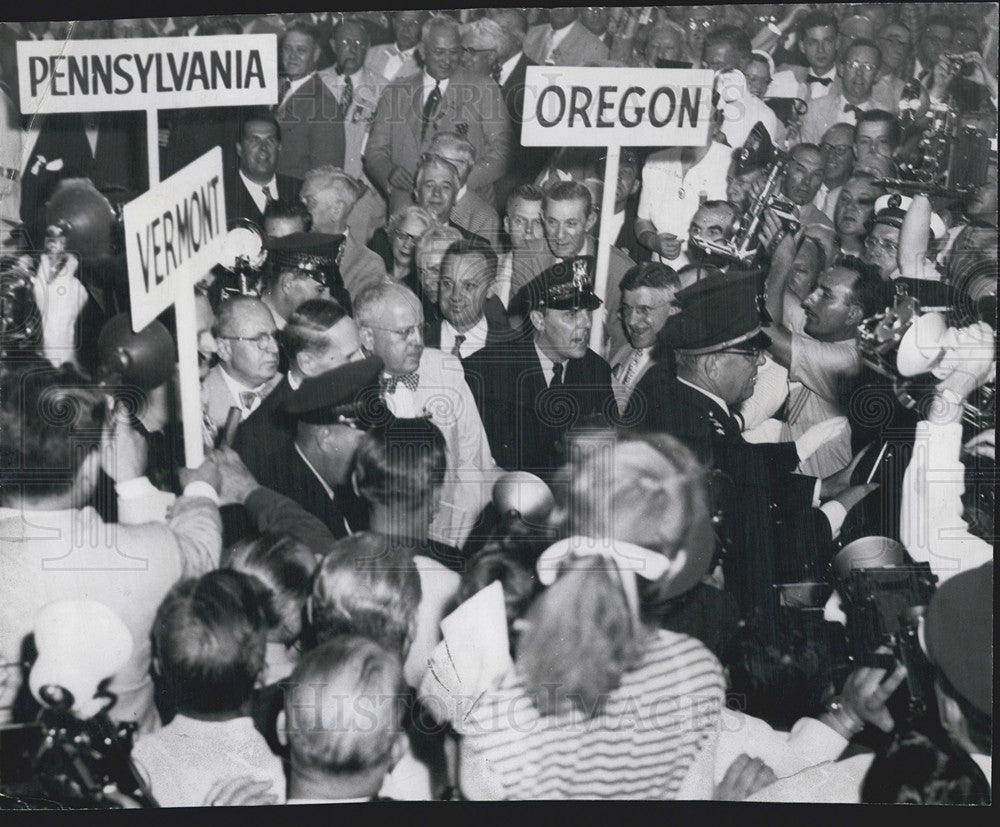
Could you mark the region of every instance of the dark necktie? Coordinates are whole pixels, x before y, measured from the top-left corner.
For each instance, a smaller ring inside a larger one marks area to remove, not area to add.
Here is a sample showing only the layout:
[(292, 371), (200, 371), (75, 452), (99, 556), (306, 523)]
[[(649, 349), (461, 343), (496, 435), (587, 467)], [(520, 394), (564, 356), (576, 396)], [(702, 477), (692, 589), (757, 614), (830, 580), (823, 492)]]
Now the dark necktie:
[(290, 88), (292, 83), (291, 79), (287, 76), (282, 76), (279, 81), (279, 97), (278, 104), (280, 105)]
[(456, 334), (453, 347), (451, 350), (451, 354), (457, 357), (461, 358), (461, 354), (460, 349), (467, 337), (461, 334)]
[(419, 382), (419, 375), (416, 371), (402, 376), (388, 375), (383, 375), (381, 379), (381, 387), (386, 395), (390, 395), (394, 393), (398, 385), (402, 384), (411, 391), (416, 392)]
[(862, 115), (864, 111), (859, 106), (845, 102), (843, 108), (843, 112), (846, 113), (853, 112), (858, 119)]
[(563, 383), (563, 377), (564, 365), (561, 363), (557, 362), (553, 364), (553, 377), (549, 387), (561, 386)]
[(267, 203), (269, 203), (274, 200), (275, 200), (273, 195), (270, 190), (270, 187), (265, 185), (262, 189), (264, 195)]
[(430, 91), (423, 108), (422, 115), (421, 142), (425, 139), (427, 128), (441, 100), (440, 81), (436, 80), (434, 89)]
[(823, 78), (816, 76), (812, 74), (807, 74), (806, 80), (807, 84), (817, 83), (823, 85), (821, 86), (828, 87), (832, 82), (833, 78)]
[(348, 75), (344, 75), (344, 86), (342, 96), (341, 104), (343, 115), (346, 118), (348, 112), (353, 101), (354, 92), (352, 78)]

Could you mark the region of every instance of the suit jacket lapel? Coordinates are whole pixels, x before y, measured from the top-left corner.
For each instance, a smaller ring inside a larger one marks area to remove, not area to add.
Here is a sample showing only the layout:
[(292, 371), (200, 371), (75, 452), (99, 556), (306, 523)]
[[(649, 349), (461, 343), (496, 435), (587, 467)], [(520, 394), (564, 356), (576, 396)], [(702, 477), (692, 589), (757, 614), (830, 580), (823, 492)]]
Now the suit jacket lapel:
[(411, 108), (411, 117), (406, 119), (408, 125), (413, 135), (418, 151), (421, 147), (422, 110), (423, 104), (423, 72), (420, 72), (408, 81), (409, 101)]

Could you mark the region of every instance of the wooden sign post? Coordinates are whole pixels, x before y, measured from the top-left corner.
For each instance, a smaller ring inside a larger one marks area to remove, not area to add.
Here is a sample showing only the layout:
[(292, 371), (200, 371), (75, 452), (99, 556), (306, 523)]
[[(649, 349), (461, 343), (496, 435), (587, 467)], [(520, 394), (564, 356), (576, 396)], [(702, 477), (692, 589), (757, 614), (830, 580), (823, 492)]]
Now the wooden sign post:
[[(599, 230), (594, 292), (603, 300), (607, 291), (610, 250), (614, 240), (611, 236), (621, 146), (677, 147), (706, 145), (710, 125), (713, 72), (709, 70), (531, 66), (527, 68), (523, 113), (522, 145), (527, 146), (549, 146), (606, 147), (607, 151)], [(597, 353), (602, 351), (606, 318), (603, 304), (595, 313), (590, 345)]]
[(202, 422), (195, 314), (194, 283), (219, 261), (227, 228), (221, 148), (216, 147), (160, 184), (158, 130), (158, 109), (169, 109), (276, 104), (278, 99), (278, 63), (276, 35), (268, 34), (193, 37), (17, 42), (21, 113), (36, 116), (65, 113), (116, 111), (145, 111), (150, 190), (124, 206), (132, 327), (137, 333), (172, 304), (175, 309), (179, 377), (186, 466), (195, 468), (203, 462)]

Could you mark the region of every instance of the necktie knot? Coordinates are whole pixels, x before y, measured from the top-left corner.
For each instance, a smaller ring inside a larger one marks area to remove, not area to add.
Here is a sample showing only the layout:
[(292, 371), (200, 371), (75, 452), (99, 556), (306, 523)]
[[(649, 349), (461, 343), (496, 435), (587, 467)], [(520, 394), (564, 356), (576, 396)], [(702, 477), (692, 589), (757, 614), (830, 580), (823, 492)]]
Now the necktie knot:
[(240, 399), (243, 407), (248, 410), (252, 409), (254, 405), (261, 397), (260, 393), (253, 391), (240, 391)]
[(807, 79), (806, 77), (807, 84), (817, 83), (823, 85), (821, 86), (827, 87), (831, 84), (833, 79), (828, 77), (821, 77), (811, 74), (807, 74)]
[(454, 344), (451, 350), (452, 355), (461, 358), (461, 351), (460, 353), (461, 346), (466, 340), (466, 335), (462, 334), (457, 334), (455, 337)]
[(559, 362), (553, 363), (553, 376), (550, 387), (554, 387), (563, 384), (563, 379), (564, 365)]
[(275, 199), (268, 185), (266, 185), (261, 187), (266, 200), (269, 203)]
[(280, 105), (290, 88), (292, 82), (290, 78), (286, 76), (282, 76), (279, 81), (279, 97), (278, 104)]
[(417, 371), (399, 376), (387, 374), (383, 375), (380, 382), (384, 394), (389, 395), (393, 394), (401, 383), (412, 392), (416, 392), (419, 382), (419, 375)]

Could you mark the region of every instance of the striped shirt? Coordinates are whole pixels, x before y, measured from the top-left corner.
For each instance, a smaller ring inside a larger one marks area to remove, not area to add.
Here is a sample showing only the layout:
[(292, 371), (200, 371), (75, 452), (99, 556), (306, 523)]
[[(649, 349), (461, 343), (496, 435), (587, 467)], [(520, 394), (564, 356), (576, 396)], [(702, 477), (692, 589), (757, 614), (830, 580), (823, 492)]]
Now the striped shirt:
[(724, 693), (724, 677), (718, 661), (702, 643), (685, 635), (662, 630), (653, 634), (639, 664), (623, 676), (621, 685), (610, 693), (602, 711), (591, 719), (579, 710), (543, 717), (538, 713), (514, 668), (508, 672), (497, 688), (470, 703), (470, 709), (455, 722), (462, 737), (461, 774), (463, 791), (468, 798), (511, 799), (676, 799), (687, 774), (703, 750), (715, 748)]

